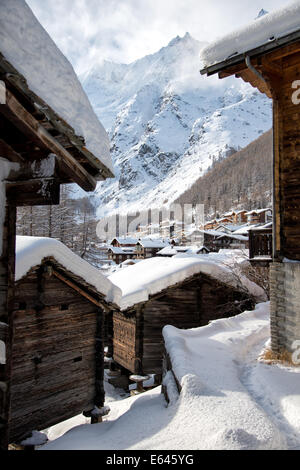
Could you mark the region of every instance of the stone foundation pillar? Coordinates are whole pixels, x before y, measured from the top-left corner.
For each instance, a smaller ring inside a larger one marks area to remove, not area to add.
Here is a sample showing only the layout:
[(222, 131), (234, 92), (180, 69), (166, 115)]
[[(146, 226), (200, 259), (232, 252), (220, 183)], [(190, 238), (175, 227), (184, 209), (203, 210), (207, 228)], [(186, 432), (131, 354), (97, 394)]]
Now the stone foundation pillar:
[(300, 340), (300, 263), (286, 262), (281, 263), (275, 262), (270, 264), (270, 280), (271, 322), (271, 348), (274, 353), (280, 353), (284, 351), (293, 352), (293, 343)]

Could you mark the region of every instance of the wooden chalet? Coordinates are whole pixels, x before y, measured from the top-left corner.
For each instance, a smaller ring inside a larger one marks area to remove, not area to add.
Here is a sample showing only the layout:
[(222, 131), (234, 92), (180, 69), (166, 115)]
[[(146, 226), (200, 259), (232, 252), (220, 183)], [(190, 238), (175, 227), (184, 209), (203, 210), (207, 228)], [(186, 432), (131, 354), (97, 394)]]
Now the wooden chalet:
[[(300, 310), (299, 305), (300, 263), (289, 263), (289, 260), (300, 262), (300, 168), (299, 164), (300, 154), (300, 92), (299, 88), (300, 70), (300, 2), (295, 2), (282, 9), (264, 16), (251, 24), (245, 29), (236, 32), (207, 47), (202, 53), (205, 67), (200, 73), (210, 75), (218, 73), (219, 77), (223, 78), (235, 75), (267, 95), (273, 102), (273, 251), (273, 262), (270, 267), (271, 325), (271, 346), (274, 353), (293, 352), (300, 338)], [(258, 230), (253, 236), (261, 236)]]
[(77, 256), (59, 242), (47, 238), (43, 239), (32, 237), (17, 237), (16, 280), (13, 309), (14, 325), (14, 337), (11, 351), (10, 400), (9, 442), (17, 442), (31, 435), (32, 430), (42, 430), (83, 412), (87, 416), (92, 416), (95, 407), (102, 408), (104, 404), (104, 354), (103, 350), (105, 313), (116, 307), (107, 300), (107, 295), (118, 291), (99, 271)]
[[(110, 162), (108, 137), (98, 120), (71, 66), (36, 19), (24, 1), (1, 3), (0, 29), (0, 205), (0, 340), (5, 342), (7, 363), (0, 366), (0, 447), (6, 449), (8, 444), (8, 432), (11, 420), (11, 385), (14, 320), (15, 302), (14, 298), (16, 209), (19, 206), (59, 204), (60, 185), (64, 183), (76, 183), (86, 191), (93, 191), (96, 187), (97, 181), (113, 176)], [(78, 104), (84, 117), (85, 129), (79, 123), (77, 132)], [(98, 137), (99, 146), (88, 146), (92, 136)], [(72, 88), (72, 96), (69, 89), (59, 88), (63, 76), (65, 85)], [(64, 115), (64, 110), (70, 103), (68, 116)], [(87, 122), (92, 122), (89, 129)], [(83, 136), (85, 130), (88, 137)]]
[(150, 258), (156, 256), (157, 253), (165, 247), (170, 245), (168, 243), (158, 240), (144, 239), (140, 239), (136, 244), (136, 255), (137, 259), (145, 259)]
[(216, 274), (207, 274), (205, 268), (208, 255), (201, 257), (196, 255), (187, 257), (157, 258), (142, 261), (132, 267), (128, 267), (125, 272), (119, 272), (112, 275), (108, 278), (121, 289), (123, 294), (119, 310), (113, 312), (113, 343), (112, 347), (114, 361), (127, 371), (138, 375), (153, 374), (158, 375), (158, 381), (162, 373), (163, 345), (162, 329), (166, 325), (172, 325), (179, 328), (187, 329), (202, 326), (208, 324), (210, 320), (232, 316), (240, 313), (246, 309), (252, 309), (255, 303), (254, 297), (249, 292), (233, 283), (225, 281), (224, 273), (221, 268), (216, 266)]
[(247, 218), (246, 213), (249, 211), (243, 210), (239, 210), (241, 211), (237, 211), (234, 215), (233, 220), (235, 224), (242, 224), (247, 223)]
[(113, 246), (109, 247), (107, 252), (109, 260), (115, 262), (116, 264), (120, 264), (129, 259), (135, 259), (137, 255), (136, 251), (134, 249), (125, 247), (121, 248)]
[(249, 241), (248, 237), (241, 235), (236, 235), (233, 233), (224, 233), (224, 234), (219, 237), (218, 237), (217, 241), (219, 249), (248, 249), (249, 247)]
[(208, 248), (210, 252), (218, 252), (222, 247), (223, 243), (220, 239), (221, 236), (223, 236), (223, 232), (215, 230), (206, 230), (206, 229), (202, 231), (203, 233), (203, 242), (204, 246)]
[(130, 247), (133, 248), (135, 247), (138, 240), (139, 239), (127, 237), (115, 237), (115, 238), (111, 240), (110, 245), (116, 248)]
[(247, 222), (250, 224), (266, 224), (272, 220), (272, 210), (269, 208), (264, 208), (266, 209), (261, 209), (253, 210), (249, 212), (246, 213), (247, 218)]

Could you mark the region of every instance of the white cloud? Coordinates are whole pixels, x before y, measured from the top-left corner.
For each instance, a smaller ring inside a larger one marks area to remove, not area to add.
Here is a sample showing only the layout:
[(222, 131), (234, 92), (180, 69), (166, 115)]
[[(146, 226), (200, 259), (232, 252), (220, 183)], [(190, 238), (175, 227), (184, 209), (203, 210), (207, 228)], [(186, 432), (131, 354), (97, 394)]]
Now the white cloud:
[(79, 0), (26, 0), (35, 14), (57, 44), (73, 64), (78, 73), (82, 73), (96, 63), (104, 59), (119, 62), (127, 63), (154, 52), (165, 45), (174, 37), (178, 35), (182, 36), (188, 31), (192, 36), (201, 41), (211, 41), (224, 34), (252, 20), (258, 13), (261, 8), (271, 11), (287, 4), (290, 0), (229, 0)]

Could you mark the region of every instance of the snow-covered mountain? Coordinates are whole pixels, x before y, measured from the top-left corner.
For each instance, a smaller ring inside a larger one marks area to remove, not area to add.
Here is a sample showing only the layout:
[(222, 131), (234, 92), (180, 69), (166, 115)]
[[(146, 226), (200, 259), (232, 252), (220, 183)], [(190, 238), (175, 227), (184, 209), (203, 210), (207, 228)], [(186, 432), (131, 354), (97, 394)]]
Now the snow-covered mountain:
[(187, 34), (183, 37), (177, 37), (155, 54), (149, 55), (130, 64), (118, 64), (106, 61), (90, 70), (81, 80), (98, 116), (110, 135), (112, 147), (112, 154), (116, 178), (99, 183), (96, 192), (92, 197), (98, 208), (98, 215), (108, 215), (115, 211), (121, 213), (168, 204), (189, 188), (196, 179), (207, 170), (215, 158), (223, 157), (247, 145), (271, 127), (271, 101), (241, 80), (230, 78), (222, 81), (215, 77), (202, 77), (199, 72), (201, 65), (198, 52), (204, 45)]

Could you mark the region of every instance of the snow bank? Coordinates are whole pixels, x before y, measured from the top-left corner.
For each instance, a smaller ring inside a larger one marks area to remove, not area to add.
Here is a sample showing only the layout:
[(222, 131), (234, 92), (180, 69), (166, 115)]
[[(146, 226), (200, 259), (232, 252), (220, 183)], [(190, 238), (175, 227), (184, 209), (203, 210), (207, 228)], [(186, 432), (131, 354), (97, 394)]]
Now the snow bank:
[(121, 293), (120, 289), (113, 284), (102, 274), (98, 270), (74, 253), (63, 244), (55, 239), (38, 237), (16, 236), (16, 269), (15, 280), (18, 281), (33, 267), (38, 266), (45, 257), (52, 257), (67, 270), (80, 277), (89, 284), (97, 289), (98, 292), (106, 296), (106, 300), (110, 302), (120, 303)]
[[(153, 295), (194, 275), (201, 272), (211, 276), (225, 283), (236, 287), (240, 285), (236, 275), (234, 275), (230, 266), (230, 260), (235, 260), (234, 256), (239, 256), (230, 251), (225, 253), (211, 253), (208, 255), (178, 254), (171, 258), (160, 257), (156, 257), (144, 260), (133, 266), (128, 267), (125, 271), (119, 270), (108, 277), (109, 280), (121, 289), (122, 293), (120, 308), (124, 310), (140, 302), (147, 301), (150, 295)], [(240, 276), (240, 283), (249, 290), (252, 295), (259, 300), (266, 300), (266, 296), (261, 288), (249, 280), (244, 276)], [(226, 260), (228, 265), (224, 264)]]
[(0, 20), (0, 51), (9, 62), (26, 78), (29, 88), (42, 99), (62, 118), (73, 127), (76, 135), (84, 137), (87, 149), (92, 153), (108, 168), (112, 171), (112, 166), (109, 147), (109, 139), (106, 132), (97, 117), (71, 65), (35, 17), (24, 0), (0, 0), (1, 15)]
[(201, 51), (201, 58), (205, 67), (207, 67), (223, 61), (232, 57), (235, 55), (247, 52), (264, 44), (275, 41), (281, 37), (300, 29), (300, 1), (296, 0), (286, 6), (271, 13), (269, 13), (255, 20), (243, 28), (241, 28), (215, 41)]
[(242, 379), (239, 364), (247, 361), (247, 357), (255, 342), (269, 334), (269, 311), (268, 304), (261, 304), (252, 312), (246, 312), (233, 318), (214, 321), (206, 327), (189, 330), (179, 330), (171, 326), (166, 326), (163, 331), (166, 348), (171, 359), (175, 375), (182, 387), (180, 398), (180, 405), (181, 411), (191, 415), (191, 409), (197, 414), (198, 428), (204, 430), (201, 434), (201, 448), (210, 449), (277, 449), (285, 447), (285, 440), (278, 429), (267, 414), (246, 391)]

